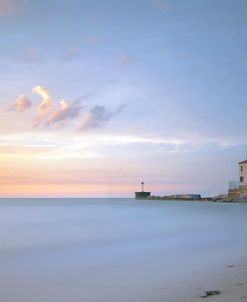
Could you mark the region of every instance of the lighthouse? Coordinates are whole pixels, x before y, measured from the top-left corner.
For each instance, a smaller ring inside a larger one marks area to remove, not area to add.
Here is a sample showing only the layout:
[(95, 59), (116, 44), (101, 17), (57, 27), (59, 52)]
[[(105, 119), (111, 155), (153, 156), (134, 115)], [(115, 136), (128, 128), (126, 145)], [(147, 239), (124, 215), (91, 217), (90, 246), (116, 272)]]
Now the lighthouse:
[(151, 192), (145, 192), (144, 189), (144, 182), (141, 182), (141, 191), (139, 192), (135, 192), (135, 199), (145, 199), (150, 196)]

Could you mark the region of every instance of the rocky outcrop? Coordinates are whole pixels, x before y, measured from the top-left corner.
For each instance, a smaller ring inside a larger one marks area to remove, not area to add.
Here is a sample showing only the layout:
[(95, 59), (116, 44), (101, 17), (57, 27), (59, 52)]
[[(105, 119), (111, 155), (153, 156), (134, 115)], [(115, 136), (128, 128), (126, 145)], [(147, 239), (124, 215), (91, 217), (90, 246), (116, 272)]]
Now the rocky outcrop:
[(242, 202), (247, 202), (247, 186), (240, 186), (238, 187), (233, 189), (229, 189), (228, 192), (228, 198), (229, 198), (235, 201)]
[(205, 293), (201, 294), (200, 297), (203, 298), (204, 298), (215, 295), (219, 295), (220, 293), (220, 291), (218, 290), (209, 290), (205, 291)]

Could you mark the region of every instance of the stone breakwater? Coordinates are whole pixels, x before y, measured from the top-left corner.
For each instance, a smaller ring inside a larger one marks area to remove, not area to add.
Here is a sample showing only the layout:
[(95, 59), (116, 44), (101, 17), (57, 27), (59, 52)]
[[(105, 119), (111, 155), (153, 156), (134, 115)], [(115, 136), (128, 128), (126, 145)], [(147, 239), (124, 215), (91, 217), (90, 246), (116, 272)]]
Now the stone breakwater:
[(150, 196), (145, 199), (158, 200), (201, 200), (201, 195), (199, 194), (175, 194), (177, 195), (160, 196)]
[(175, 200), (194, 201), (203, 201), (208, 202), (206, 201), (217, 202), (238, 202), (238, 200), (232, 196), (231, 196), (227, 194), (218, 195), (213, 197), (201, 197), (201, 195), (199, 194), (175, 194), (177, 195), (159, 196), (150, 196), (144, 199), (149, 200), (164, 200), (168, 201)]

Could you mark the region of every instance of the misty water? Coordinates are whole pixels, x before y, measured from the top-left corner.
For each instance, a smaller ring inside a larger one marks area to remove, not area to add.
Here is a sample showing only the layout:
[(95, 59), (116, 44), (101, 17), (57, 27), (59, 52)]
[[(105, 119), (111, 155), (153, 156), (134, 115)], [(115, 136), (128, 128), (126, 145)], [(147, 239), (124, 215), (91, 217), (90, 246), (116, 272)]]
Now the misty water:
[(197, 282), (209, 277), (211, 273), (228, 265), (234, 264), (247, 255), (247, 204), (233, 204), (190, 202), (138, 201), (130, 199), (0, 199), (0, 300), (6, 302), (70, 302), (167, 301), (175, 301), (183, 297), (188, 289), (193, 288), (199, 290), (196, 286)]

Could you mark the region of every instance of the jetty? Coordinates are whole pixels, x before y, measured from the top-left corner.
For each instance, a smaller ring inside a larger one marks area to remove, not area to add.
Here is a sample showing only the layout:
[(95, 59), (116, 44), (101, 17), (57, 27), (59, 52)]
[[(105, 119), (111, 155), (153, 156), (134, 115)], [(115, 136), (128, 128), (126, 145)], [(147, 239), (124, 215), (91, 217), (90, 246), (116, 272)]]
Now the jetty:
[(135, 192), (135, 199), (139, 200), (142, 199), (148, 199), (149, 196), (150, 198), (151, 192), (145, 192), (144, 189), (144, 182), (141, 182), (141, 191), (139, 192)]

